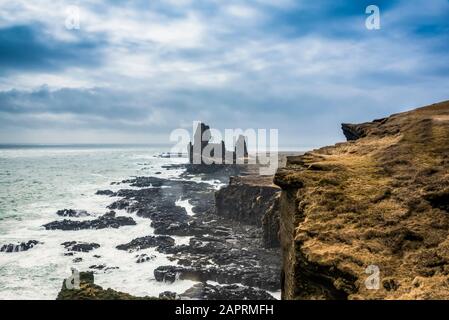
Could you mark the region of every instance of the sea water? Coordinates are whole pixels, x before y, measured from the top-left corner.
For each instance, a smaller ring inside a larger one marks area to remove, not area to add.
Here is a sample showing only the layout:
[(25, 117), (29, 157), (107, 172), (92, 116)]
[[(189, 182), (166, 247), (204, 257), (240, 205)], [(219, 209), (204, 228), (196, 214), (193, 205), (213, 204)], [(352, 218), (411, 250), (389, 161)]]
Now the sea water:
[[(46, 230), (41, 226), (52, 221), (65, 219), (56, 215), (56, 211), (64, 208), (86, 210), (98, 217), (108, 211), (105, 207), (117, 199), (116, 198), (95, 194), (97, 190), (107, 189), (115, 191), (121, 188), (130, 188), (127, 184), (111, 185), (111, 182), (119, 182), (134, 176), (155, 176), (163, 178), (178, 178), (182, 170), (167, 170), (161, 166), (186, 162), (186, 158), (161, 158), (156, 155), (164, 150), (155, 147), (131, 146), (1, 146), (0, 151), (0, 245), (38, 240), (42, 243), (27, 251), (12, 253), (0, 252), (0, 299), (55, 299), (62, 285), (63, 280), (71, 274), (70, 268), (74, 267), (80, 271), (87, 271), (91, 265), (104, 265), (119, 268), (95, 273), (95, 283), (101, 286), (141, 296), (145, 295), (156, 296), (161, 292), (167, 290), (181, 293), (193, 285), (193, 281), (181, 280), (172, 284), (155, 281), (153, 271), (157, 266), (172, 264), (165, 255), (156, 252), (153, 248), (132, 252), (117, 250), (116, 246), (130, 241), (135, 238), (153, 234), (153, 230), (150, 226), (150, 220), (138, 217), (134, 214), (116, 210), (117, 215), (131, 216), (138, 225), (113, 229), (68, 231)], [(87, 253), (77, 253), (73, 256), (63, 255), (68, 251), (60, 244), (67, 241), (97, 242), (101, 247)], [(156, 255), (153, 260), (143, 263), (136, 263), (136, 254)], [(188, 213), (192, 215), (190, 203), (184, 200), (176, 203), (186, 208)], [(177, 244), (188, 243), (189, 237), (175, 237)], [(82, 261), (78, 263), (72, 262), (75, 257), (82, 257)], [(79, 219), (93, 219), (88, 217)]]

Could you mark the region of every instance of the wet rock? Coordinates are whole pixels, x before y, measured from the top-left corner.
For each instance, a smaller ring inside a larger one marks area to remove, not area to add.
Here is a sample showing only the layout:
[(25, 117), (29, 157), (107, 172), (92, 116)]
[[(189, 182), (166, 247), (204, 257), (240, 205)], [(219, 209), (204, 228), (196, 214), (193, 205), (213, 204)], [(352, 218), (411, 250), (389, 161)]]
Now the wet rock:
[(122, 210), (127, 208), (130, 206), (131, 202), (125, 199), (121, 199), (116, 201), (107, 207), (108, 209), (115, 210)]
[(78, 263), (82, 261), (83, 259), (80, 257), (78, 257), (72, 260), (74, 264), (75, 263)]
[(274, 297), (265, 291), (243, 286), (235, 285), (217, 286), (205, 283), (198, 283), (179, 296), (182, 298), (194, 299), (203, 300), (275, 300)]
[(71, 289), (67, 288), (66, 284), (66, 280), (63, 281), (61, 289), (57, 296), (57, 300), (153, 300), (157, 298), (147, 296), (143, 297), (139, 297), (133, 296), (129, 294), (117, 291), (110, 289), (104, 289), (100, 286), (94, 284), (94, 273), (91, 271), (88, 272), (80, 272), (79, 275), (80, 281), (80, 285), (79, 289)]
[(0, 252), (4, 252), (8, 253), (17, 252), (26, 251), (32, 248), (36, 245), (40, 243), (39, 241), (35, 240), (28, 240), (30, 241), (20, 243), (18, 244), (6, 244), (1, 246), (0, 248)]
[(161, 293), (160, 292), (159, 297), (160, 299), (169, 300), (174, 300), (179, 298), (177, 293), (175, 292), (167, 291), (165, 291)]
[(69, 220), (65, 219), (61, 221), (55, 221), (44, 225), (43, 227), (48, 230), (74, 230), (93, 229), (116, 228), (123, 227), (121, 226), (135, 225), (136, 223), (131, 217), (127, 217), (121, 216), (116, 217), (114, 212), (110, 212), (96, 219), (92, 220), (79, 221)]
[(96, 193), (96, 195), (104, 195), (109, 196), (113, 196), (116, 194), (113, 191), (109, 190), (98, 190)]
[(91, 251), (100, 247), (100, 245), (96, 243), (79, 242), (75, 241), (71, 241), (69, 242), (65, 242), (60, 245), (63, 245), (68, 251), (77, 252), (87, 252)]
[(188, 164), (184, 167), (186, 167), (186, 171), (181, 175), (184, 177), (199, 176), (203, 175), (207, 179), (214, 179), (219, 181), (223, 183), (227, 183), (230, 176), (236, 176), (241, 174), (247, 167), (243, 165), (221, 165), (217, 164), (213, 165), (197, 164)]
[(102, 264), (100, 265), (93, 265), (89, 266), (89, 269), (104, 270), (102, 269), (106, 268), (106, 265)]
[(56, 213), (57, 215), (65, 217), (83, 217), (90, 216), (90, 215), (87, 211), (83, 210), (65, 209), (61, 210), (58, 210)]
[(115, 246), (119, 250), (123, 250), (134, 251), (154, 247), (169, 247), (175, 245), (175, 240), (168, 236), (148, 236), (144, 237), (137, 238), (126, 244)]
[(170, 247), (160, 248), (157, 251), (169, 254), (181, 253), (186, 254), (196, 254), (212, 256), (216, 254), (225, 254), (230, 251), (228, 247), (223, 241), (223, 239), (216, 238), (211, 236), (207, 237), (199, 235), (191, 238), (188, 245), (182, 245)]
[(136, 255), (135, 258), (137, 259), (136, 262), (137, 263), (142, 263), (150, 261), (155, 259), (157, 257), (154, 255), (149, 256), (146, 254), (139, 254), (141, 255)]
[(190, 269), (187, 269), (182, 267), (172, 266), (162, 266), (158, 267), (154, 270), (154, 274), (156, 281), (163, 282), (168, 282), (173, 283), (176, 279), (178, 274), (180, 274), (185, 272)]
[[(212, 280), (224, 284), (241, 283), (245, 285), (274, 291), (280, 289), (280, 278), (279, 253), (262, 248), (262, 237), (261, 224), (253, 226), (242, 225), (240, 221), (235, 221), (215, 215), (215, 187), (209, 183), (181, 180), (171, 180), (158, 177), (137, 177), (121, 182), (131, 185), (134, 189), (121, 189), (114, 194), (122, 198), (109, 205), (110, 209), (121, 209), (134, 213), (138, 216), (150, 219), (155, 235), (135, 239), (128, 243), (119, 245), (116, 249), (132, 251), (154, 247), (160, 252), (170, 254), (169, 259), (179, 264), (175, 266), (161, 266), (154, 271), (155, 278), (159, 281), (175, 282), (177, 278), (198, 281)], [(189, 216), (185, 208), (176, 205), (178, 200), (188, 200), (195, 215)], [(191, 237), (189, 243), (177, 246), (170, 235)], [(199, 174), (202, 178), (209, 179), (230, 173), (213, 172)], [(135, 256), (136, 263), (144, 263), (151, 260), (152, 256), (141, 254)], [(181, 177), (188, 180), (193, 176), (197, 177), (198, 173), (189, 173)], [(235, 288), (229, 291), (239, 291)], [(229, 179), (229, 174), (225, 180)]]
[(89, 269), (100, 270), (105, 271), (119, 269), (119, 267), (108, 267), (104, 264), (99, 264), (101, 265), (93, 265), (89, 266)]
[(199, 268), (200, 267), (167, 266), (160, 266), (154, 270), (154, 275), (156, 280), (162, 282), (167, 282), (171, 283), (178, 279), (184, 280), (201, 281), (212, 281), (225, 284), (241, 283), (247, 286), (256, 287), (268, 290), (278, 290), (280, 280), (277, 274), (270, 272), (265, 272), (263, 268), (240, 268), (236, 266), (217, 267), (213, 266), (208, 267), (204, 266)]

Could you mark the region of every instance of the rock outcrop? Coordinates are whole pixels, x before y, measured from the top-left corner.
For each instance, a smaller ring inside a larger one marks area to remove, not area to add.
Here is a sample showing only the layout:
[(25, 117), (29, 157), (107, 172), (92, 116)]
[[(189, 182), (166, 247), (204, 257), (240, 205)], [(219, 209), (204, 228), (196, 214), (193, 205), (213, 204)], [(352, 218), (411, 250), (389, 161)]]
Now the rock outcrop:
[(161, 247), (163, 248), (172, 246), (175, 244), (175, 240), (168, 236), (147, 236), (143, 237), (137, 238), (126, 244), (118, 245), (116, 248), (119, 250), (136, 251), (153, 247)]
[(89, 252), (100, 247), (100, 245), (96, 243), (90, 243), (73, 241), (69, 241), (61, 244), (63, 246), (68, 250), (66, 251), (77, 252)]
[(258, 267), (248, 267), (244, 269), (238, 266), (232, 265), (208, 266), (193, 267), (175, 266), (167, 265), (169, 266), (159, 266), (154, 271), (154, 276), (157, 281), (162, 282), (167, 282), (172, 283), (178, 279), (184, 280), (201, 281), (201, 282), (212, 281), (222, 284), (231, 284), (240, 283), (249, 287), (255, 287), (272, 291), (278, 290), (279, 286), (279, 276), (277, 270), (272, 269), (271, 271), (265, 272), (256, 272), (261, 269)]
[(281, 200), (280, 233), (283, 258), (282, 295), (284, 299), (449, 299), (449, 101), (407, 112), (393, 115), (387, 118), (358, 125), (343, 124), (343, 131), (349, 141), (309, 152), (301, 156), (290, 157), (285, 168), (278, 169), (274, 182), (282, 188)]
[[(210, 300), (274, 300), (274, 298), (268, 293), (264, 291), (253, 288), (236, 285), (235, 284), (231, 285), (221, 286), (217, 285), (213, 285), (206, 283), (198, 283), (189, 289), (179, 296), (180, 299)], [(162, 298), (176, 298), (176, 294), (174, 295), (172, 294), (170, 295), (166, 292), (159, 296)]]
[(263, 241), (265, 247), (270, 248), (279, 246), (278, 238), (279, 222), (279, 199), (280, 191), (279, 187), (272, 184), (273, 176), (246, 175), (248, 176), (236, 176), (230, 178), (229, 185), (221, 189), (215, 193), (216, 214), (225, 218), (260, 227), (263, 227)]
[(38, 240), (30, 240), (27, 242), (23, 242), (16, 244), (6, 244), (1, 246), (0, 248), (0, 252), (4, 252), (8, 253), (17, 252), (26, 251), (32, 248), (41, 242), (37, 241)]
[(65, 217), (83, 217), (90, 216), (90, 215), (87, 211), (83, 210), (65, 209), (61, 210), (58, 210), (56, 213), (57, 215)]
[(111, 211), (103, 215), (97, 218), (98, 219), (78, 221), (66, 219), (51, 222), (42, 226), (47, 230), (74, 230), (97, 229), (114, 228), (118, 228), (124, 226), (136, 225), (136, 222), (130, 217), (120, 216), (116, 216), (115, 211)]
[(126, 293), (120, 292), (109, 288), (104, 290), (101, 286), (94, 284), (94, 276), (93, 272), (79, 272), (79, 288), (68, 288), (66, 284), (66, 280), (63, 281), (62, 287), (57, 297), (57, 300), (153, 300), (158, 298), (144, 296), (146, 297), (136, 297)]

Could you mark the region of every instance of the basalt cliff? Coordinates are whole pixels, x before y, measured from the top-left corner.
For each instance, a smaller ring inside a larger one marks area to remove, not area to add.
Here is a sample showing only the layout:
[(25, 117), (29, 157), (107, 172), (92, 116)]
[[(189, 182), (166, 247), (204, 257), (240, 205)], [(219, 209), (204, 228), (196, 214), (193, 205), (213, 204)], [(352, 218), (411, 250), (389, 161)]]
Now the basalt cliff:
[(279, 247), (278, 233), (279, 229), (279, 205), (280, 187), (273, 185), (273, 176), (262, 176), (253, 174), (249, 175), (233, 176), (230, 178), (229, 185), (221, 189), (215, 193), (216, 214), (225, 218), (238, 221), (244, 224), (254, 225), (262, 228), (262, 243), (265, 248), (275, 248)]
[(283, 299), (449, 299), (449, 101), (447, 101), (362, 124), (343, 124), (342, 129), (348, 141), (308, 152), (300, 156), (289, 157), (286, 166), (278, 170), (273, 182), (282, 188), (280, 199), (280, 240), (283, 254), (282, 295)]

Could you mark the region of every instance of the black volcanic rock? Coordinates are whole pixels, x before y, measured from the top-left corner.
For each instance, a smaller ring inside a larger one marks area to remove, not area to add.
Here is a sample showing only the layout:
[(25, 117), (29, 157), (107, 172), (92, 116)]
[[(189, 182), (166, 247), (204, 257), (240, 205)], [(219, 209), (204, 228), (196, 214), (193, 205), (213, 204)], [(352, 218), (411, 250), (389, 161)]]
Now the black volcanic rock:
[(182, 280), (203, 281), (214, 281), (223, 284), (241, 283), (247, 286), (256, 287), (268, 290), (279, 290), (279, 278), (277, 273), (271, 272), (265, 268), (255, 267), (242, 268), (234, 265), (216, 267), (214, 266), (191, 267), (175, 266), (162, 266), (158, 267), (154, 270), (154, 274), (156, 281), (172, 283), (178, 279)]
[[(268, 294), (249, 287), (253, 287), (274, 291), (280, 289), (280, 276), (279, 255), (277, 251), (264, 249), (262, 245), (262, 236), (261, 223), (246, 226), (240, 218), (244, 216), (237, 214), (235, 220), (215, 214), (215, 199), (216, 185), (189, 179), (199, 177), (206, 180), (228, 181), (230, 173), (240, 169), (240, 167), (212, 168), (211, 172), (196, 173), (194, 168), (182, 175), (180, 180), (157, 177), (135, 177), (121, 182), (134, 188), (117, 190), (113, 196), (120, 197), (107, 208), (120, 209), (151, 220), (151, 225), (154, 229), (154, 235), (137, 238), (129, 242), (116, 246), (118, 250), (137, 251), (131, 258), (137, 263), (144, 263), (153, 259), (153, 255), (142, 253), (137, 250), (154, 247), (159, 252), (168, 254), (167, 258), (178, 265), (162, 266), (153, 271), (156, 280), (172, 282), (178, 279), (190, 279), (196, 281), (214, 281), (231, 286), (217, 285), (215, 292), (210, 285), (200, 290), (196, 288), (196, 294), (190, 293), (193, 296), (232, 298), (237, 297), (256, 299), (263, 296), (267, 299), (273, 298)], [(96, 226), (99, 222), (91, 223), (97, 219), (88, 221), (87, 227), (69, 219), (58, 223), (68, 230)], [(188, 244), (176, 245), (172, 236), (187, 236), (191, 239)], [(188, 200), (194, 215), (189, 215), (184, 207), (176, 205), (179, 200)], [(165, 299), (177, 299), (178, 295), (167, 292), (160, 295)], [(100, 263), (92, 266), (92, 269), (104, 271), (108, 268)], [(116, 215), (106, 215), (103, 219), (110, 219)], [(235, 283), (242, 283), (245, 287), (231, 285)], [(188, 298), (189, 292), (184, 298)], [(106, 191), (105, 195), (111, 194)]]
[(137, 263), (142, 263), (150, 261), (156, 258), (156, 256), (154, 255), (149, 256), (146, 254), (139, 254), (141, 255), (136, 255), (135, 258), (137, 259), (136, 262)]
[(58, 210), (56, 213), (57, 215), (65, 217), (83, 217), (90, 216), (90, 215), (87, 211), (83, 210), (65, 209), (61, 210)]
[(175, 240), (168, 236), (147, 236), (143, 237), (137, 238), (126, 244), (118, 245), (116, 248), (119, 250), (139, 250), (148, 248), (153, 247), (167, 247), (175, 245)]
[(167, 291), (165, 291), (159, 294), (159, 299), (168, 300), (174, 300), (179, 298), (178, 294), (175, 292)]
[(275, 300), (274, 297), (265, 291), (243, 286), (235, 285), (218, 286), (205, 283), (198, 283), (180, 295), (181, 298), (185, 298), (199, 300)]
[(96, 195), (102, 195), (113, 196), (115, 193), (113, 191), (109, 190), (98, 190), (96, 193)]
[(126, 199), (121, 199), (114, 202), (106, 208), (113, 210), (122, 210), (128, 208), (131, 204), (131, 202)]
[(91, 243), (72, 241), (68, 241), (70, 242), (65, 242), (60, 245), (63, 245), (68, 251), (77, 252), (87, 252), (91, 251), (100, 247), (100, 245), (96, 243)]
[(32, 248), (36, 245), (40, 243), (39, 241), (35, 240), (29, 240), (28, 242), (24, 242), (17, 244), (6, 244), (1, 246), (0, 248), (0, 252), (4, 252), (8, 253), (17, 252), (26, 251)]
[(115, 216), (115, 212), (110, 212), (96, 219), (92, 220), (79, 221), (69, 220), (65, 219), (61, 221), (55, 221), (44, 225), (45, 229), (50, 230), (74, 230), (93, 229), (116, 228), (129, 225), (134, 225), (137, 223), (130, 217), (119, 216), (117, 217)]
[(153, 300), (157, 298), (147, 296), (143, 297), (136, 297), (122, 292), (116, 291), (110, 288), (106, 289), (94, 284), (94, 273), (91, 271), (87, 272), (79, 272), (80, 282), (80, 289), (68, 289), (66, 284), (66, 280), (63, 281), (61, 289), (57, 296), (57, 300), (144, 300)]
[(119, 269), (119, 267), (108, 267), (104, 264), (99, 264), (101, 265), (93, 265), (89, 266), (89, 269), (100, 270), (105, 271)]

